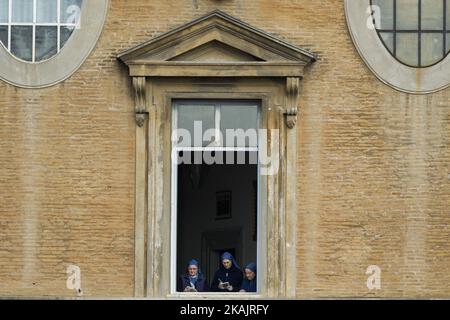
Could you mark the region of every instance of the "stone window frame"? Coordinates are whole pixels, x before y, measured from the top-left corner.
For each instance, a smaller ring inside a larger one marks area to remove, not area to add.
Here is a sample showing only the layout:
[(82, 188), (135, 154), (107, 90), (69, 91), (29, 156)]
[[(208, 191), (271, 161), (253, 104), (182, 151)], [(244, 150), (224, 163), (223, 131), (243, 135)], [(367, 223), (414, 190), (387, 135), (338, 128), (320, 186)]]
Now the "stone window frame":
[[(170, 84), (170, 91), (166, 93), (165, 101), (167, 102), (166, 108), (171, 108), (170, 113), (172, 129), (176, 128), (176, 109), (182, 104), (188, 101), (194, 105), (197, 103), (210, 104), (215, 105), (215, 129), (219, 130), (217, 112), (221, 112), (217, 106), (220, 105), (257, 105), (258, 107), (256, 122), (259, 129), (260, 122), (267, 118), (267, 113), (261, 112), (263, 105), (267, 105), (267, 100), (270, 95), (269, 93), (263, 94), (249, 91), (245, 92), (235, 92), (231, 94), (228, 92), (220, 92), (204, 88), (205, 84), (213, 84), (221, 87), (222, 84), (209, 80), (203, 82), (194, 90), (188, 88), (178, 89), (179, 84)], [(176, 221), (178, 212), (177, 203), (172, 197), (171, 218), (171, 258), (170, 291), (169, 297), (197, 297), (198, 293), (185, 293), (176, 291), (178, 276), (176, 272), (177, 244), (177, 226)], [(226, 148), (233, 151), (241, 150), (260, 153), (259, 145), (255, 146), (239, 147), (225, 147), (222, 143), (216, 147), (211, 147), (221, 151)], [(177, 189), (178, 185), (176, 170), (176, 164), (172, 164), (171, 171), (171, 190), (172, 196), (178, 193)], [(262, 265), (264, 260), (260, 252), (262, 242), (258, 241), (257, 246), (257, 265)], [(260, 297), (261, 290), (259, 289), (257, 293), (238, 293), (239, 296)], [(178, 147), (172, 143), (170, 151), (182, 149), (198, 149), (194, 146), (186, 147), (188, 146)], [(201, 294), (204, 296), (223, 296), (223, 293), (217, 293), (210, 292)], [(257, 181), (258, 187), (265, 178), (259, 174), (260, 167), (258, 164), (258, 177)], [(261, 210), (258, 210), (258, 220), (257, 227), (261, 232)], [(261, 288), (263, 283), (262, 277), (257, 277), (257, 287)], [(208, 97), (223, 97), (218, 99), (208, 99)], [(200, 149), (211, 149), (204, 146)], [(192, 97), (187, 100), (183, 97)], [(187, 83), (189, 88), (193, 85)], [(218, 91), (223, 91), (223, 87)], [(202, 97), (198, 100), (196, 97)]]
[(0, 79), (14, 86), (24, 88), (43, 88), (55, 85), (65, 80), (73, 74), (82, 65), (94, 48), (101, 34), (107, 15), (109, 4), (109, 0), (84, 0), (81, 8), (80, 27), (75, 29), (69, 39), (57, 54), (46, 60), (32, 63), (18, 59), (12, 54), (2, 45), (0, 45)]
[[(221, 11), (217, 10), (120, 54), (118, 58), (128, 66), (134, 89), (136, 122), (135, 229), (135, 255), (134, 296), (141, 297), (206, 299), (213, 298), (241, 299), (245, 298), (296, 297), (296, 169), (297, 133), (296, 126), (301, 80), (304, 68), (316, 60), (316, 56), (302, 49), (292, 46)], [(260, 176), (260, 240), (258, 254), (262, 265), (258, 266), (260, 288), (258, 294), (234, 293), (175, 293), (171, 291), (172, 244), (172, 192), (171, 155), (172, 101), (177, 100), (244, 100), (248, 99), (261, 101), (260, 129), (279, 130), (279, 142), (276, 146), (278, 154), (279, 170), (274, 176)], [(211, 50), (210, 43), (213, 47), (212, 55), (205, 59), (205, 51), (201, 51), (200, 58), (197, 50)], [(224, 47), (227, 51), (224, 57)]]
[(372, 10), (370, 6), (370, 0), (344, 0), (344, 7), (347, 24), (350, 36), (359, 54), (367, 66), (379, 80), (398, 91), (415, 94), (427, 94), (436, 92), (444, 89), (450, 86), (450, 55), (448, 55), (441, 61), (429, 67), (419, 68), (411, 67), (404, 64), (395, 59), (387, 49), (382, 41), (373, 25), (372, 18)]
[[(288, 84), (281, 80), (261, 79), (242, 79), (229, 82), (238, 88), (229, 93), (227, 86), (213, 81), (197, 81), (194, 85), (191, 79), (156, 79), (140, 77), (134, 78), (134, 82), (145, 83), (147, 111), (136, 112), (136, 222), (136, 241), (142, 244), (135, 247), (135, 296), (140, 297), (185, 298), (232, 298), (295, 297), (296, 275), (295, 258), (296, 254), (295, 243), (296, 208), (295, 197), (296, 181), (295, 174), (287, 174), (295, 171), (296, 155), (296, 134), (294, 114), (286, 114), (283, 98)], [(260, 287), (258, 294), (235, 293), (231, 294), (204, 293), (200, 294), (184, 293), (175, 293), (171, 291), (172, 274), (171, 270), (172, 260), (171, 239), (173, 234), (171, 219), (171, 187), (172, 183), (171, 164), (171, 144), (172, 108), (174, 100), (243, 100), (248, 99), (261, 101), (262, 124), (261, 128), (280, 130), (280, 173), (272, 177), (260, 176), (260, 224), (260, 239), (264, 240), (258, 244), (259, 263), (268, 261), (259, 265)], [(288, 78), (287, 82), (298, 82), (299, 78)], [(272, 269), (269, 276), (262, 276)], [(278, 259), (286, 263), (280, 265)]]

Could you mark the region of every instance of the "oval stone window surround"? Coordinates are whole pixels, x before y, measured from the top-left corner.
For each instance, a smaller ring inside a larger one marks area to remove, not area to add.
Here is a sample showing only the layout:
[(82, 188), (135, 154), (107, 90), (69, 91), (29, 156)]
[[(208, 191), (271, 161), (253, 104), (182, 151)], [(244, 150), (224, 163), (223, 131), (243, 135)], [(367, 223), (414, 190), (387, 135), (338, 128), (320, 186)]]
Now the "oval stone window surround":
[[(389, 45), (388, 40), (383, 41), (378, 34), (379, 32), (374, 24), (374, 18), (371, 0), (344, 0), (344, 5), (347, 23), (350, 35), (357, 50), (361, 57), (368, 67), (379, 80), (397, 90), (404, 92), (418, 94), (425, 94), (435, 92), (447, 88), (450, 84), (450, 59), (448, 54), (440, 60), (429, 66), (422, 66), (422, 67), (407, 65), (395, 57), (389, 50)], [(443, 30), (439, 32), (443, 35)], [(441, 12), (443, 17), (444, 12)]]
[[(2, 43), (0, 47), (0, 79), (15, 86), (27, 88), (42, 88), (57, 84), (72, 75), (83, 63), (95, 46), (100, 36), (106, 18), (109, 1), (105, 0), (5, 0), (8, 4), (7, 27), (7, 37), (4, 32), (5, 24), (1, 24), (0, 35)], [(0, 21), (5, 21), (5, 14), (0, 13)], [(6, 6), (4, 1), (0, 0), (0, 9)], [(54, 9), (54, 2), (56, 2), (56, 12)]]

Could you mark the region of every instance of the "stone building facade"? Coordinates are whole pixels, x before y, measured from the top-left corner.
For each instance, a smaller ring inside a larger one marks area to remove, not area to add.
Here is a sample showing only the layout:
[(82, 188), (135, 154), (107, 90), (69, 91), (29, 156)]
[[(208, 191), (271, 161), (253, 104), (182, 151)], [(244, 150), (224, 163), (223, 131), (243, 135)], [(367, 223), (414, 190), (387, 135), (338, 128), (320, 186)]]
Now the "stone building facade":
[[(169, 291), (170, 247), (170, 181), (165, 174), (170, 168), (162, 146), (168, 143), (169, 116), (156, 110), (165, 99), (162, 94), (176, 88), (191, 98), (236, 98), (241, 94), (264, 92), (275, 97), (267, 100), (269, 107), (280, 108), (279, 117), (267, 116), (281, 132), (284, 153), (281, 158), (281, 173), (273, 181), (273, 195), (267, 195), (265, 229), (262, 248), (266, 258), (262, 297), (386, 297), (441, 298), (450, 296), (450, 147), (450, 89), (443, 87), (421, 91), (422, 68), (414, 74), (417, 91), (395, 87), (377, 76), (358, 46), (358, 30), (351, 28), (349, 1), (249, 0), (111, 0), (106, 2), (105, 20), (94, 47), (66, 78), (39, 87), (0, 80), (0, 297), (77, 297), (77, 292), (67, 287), (69, 265), (78, 266), (83, 297), (168, 297), (177, 295)], [(233, 30), (246, 36), (235, 43), (240, 52), (260, 54), (266, 64), (250, 63), (234, 64), (227, 60), (223, 69), (192, 63), (182, 71), (180, 64), (169, 70), (168, 56), (183, 53), (176, 40), (186, 36), (187, 53), (208, 42), (204, 39), (188, 40), (207, 23), (218, 27), (216, 38), (233, 48), (233, 38), (223, 30)], [(380, 267), (381, 288), (369, 288), (367, 269), (373, 265)], [(289, 66), (278, 58), (256, 47), (290, 58)], [(170, 43), (167, 56), (159, 55), (158, 49)], [(437, 72), (432, 76), (438, 80), (446, 75)], [(55, 72), (50, 65), (44, 72)]]

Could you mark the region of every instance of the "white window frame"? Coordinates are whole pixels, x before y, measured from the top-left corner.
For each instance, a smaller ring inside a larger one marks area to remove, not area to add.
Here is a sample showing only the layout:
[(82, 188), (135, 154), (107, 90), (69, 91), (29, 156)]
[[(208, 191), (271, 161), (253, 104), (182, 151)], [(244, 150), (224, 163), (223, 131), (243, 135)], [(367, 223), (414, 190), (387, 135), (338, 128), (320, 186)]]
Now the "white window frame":
[[(177, 270), (177, 238), (178, 234), (177, 230), (178, 202), (178, 164), (172, 160), (171, 171), (171, 229), (170, 268), (170, 295), (185, 295), (191, 297), (200, 295), (197, 293), (185, 293), (177, 292), (177, 281), (178, 277)], [(172, 129), (178, 128), (178, 107), (184, 104), (195, 105), (215, 105), (215, 121), (216, 137), (218, 136), (216, 131), (220, 131), (220, 110), (222, 106), (237, 105), (253, 105), (257, 106), (257, 129), (260, 129), (261, 115), (261, 101), (229, 100), (175, 100), (172, 104)], [(257, 147), (225, 147), (221, 146), (215, 147), (180, 147), (171, 145), (172, 152), (187, 151), (221, 151), (256, 152), (259, 156), (259, 142)], [(257, 226), (256, 264), (261, 266), (261, 221), (260, 198), (261, 177), (260, 172), (260, 166), (258, 160), (257, 171)], [(250, 295), (254, 297), (260, 294), (263, 281), (261, 274), (257, 274), (257, 292), (253, 293), (247, 293), (233, 292), (232, 294)], [(201, 295), (219, 295), (228, 296), (232, 293), (206, 292), (202, 292)]]
[[(8, 0), (8, 22), (4, 23), (0, 23), (0, 26), (7, 26), (8, 30), (8, 41), (7, 45), (3, 44), (7, 50), (13, 57), (22, 62), (29, 63), (43, 62), (50, 59), (54, 56), (59, 53), (62, 47), (61, 44), (61, 38), (60, 33), (61, 27), (67, 27), (78, 28), (81, 19), (79, 15), (77, 23), (61, 23), (61, 0), (57, 0), (57, 23), (37, 23), (37, 0), (33, 0), (33, 22), (12, 22), (12, 4), (14, 0)], [(56, 54), (51, 57), (42, 60), (36, 61), (36, 27), (40, 26), (53, 27), (57, 27), (57, 50)], [(30, 61), (22, 59), (14, 55), (11, 51), (11, 36), (12, 28), (17, 26), (25, 26), (32, 27), (32, 60)], [(84, 0), (80, 3), (83, 5)], [(80, 9), (80, 16), (81, 14), (81, 7)]]

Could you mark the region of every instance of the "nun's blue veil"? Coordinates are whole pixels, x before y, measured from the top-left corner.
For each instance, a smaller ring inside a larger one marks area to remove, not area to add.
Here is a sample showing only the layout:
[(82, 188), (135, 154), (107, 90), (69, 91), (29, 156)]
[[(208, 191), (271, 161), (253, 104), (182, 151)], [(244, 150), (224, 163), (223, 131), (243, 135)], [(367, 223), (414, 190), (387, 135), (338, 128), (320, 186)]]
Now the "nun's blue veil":
[(256, 274), (257, 268), (255, 263), (251, 262), (247, 264), (244, 268), (245, 269), (243, 270), (248, 269), (252, 271)]
[(193, 259), (189, 261), (186, 267), (187, 270), (189, 266), (193, 265), (197, 266), (198, 270), (198, 274), (199, 276), (203, 274), (199, 266), (199, 262), (195, 259)]
[[(240, 269), (240, 268), (232, 254), (228, 253), (230, 252), (226, 252), (222, 254), (221, 259), (221, 263), (224, 259), (232, 261), (232, 264), (235, 268)], [(222, 264), (222, 263), (219, 265), (223, 268), (224, 268)]]

